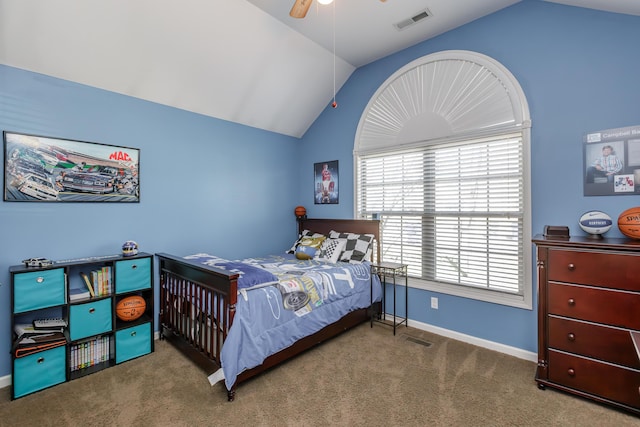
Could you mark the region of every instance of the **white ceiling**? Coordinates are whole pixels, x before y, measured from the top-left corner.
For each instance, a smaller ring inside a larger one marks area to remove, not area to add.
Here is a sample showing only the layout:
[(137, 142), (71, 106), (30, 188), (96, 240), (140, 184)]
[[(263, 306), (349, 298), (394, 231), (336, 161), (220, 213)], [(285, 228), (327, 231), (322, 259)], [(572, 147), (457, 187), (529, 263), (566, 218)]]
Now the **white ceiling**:
[[(75, 0), (0, 0), (0, 63), (250, 126), (300, 138), (332, 100), (333, 96), (356, 68), (518, 2), (517, 0), (335, 0), (334, 5), (322, 6), (314, 2), (305, 19), (292, 19), (288, 14), (294, 0), (109, 0), (97, 1)], [(554, 2), (640, 16), (640, 0), (558, 0)], [(393, 25), (413, 16), (426, 9), (433, 15), (399, 32)], [(333, 53), (335, 27), (335, 58)]]

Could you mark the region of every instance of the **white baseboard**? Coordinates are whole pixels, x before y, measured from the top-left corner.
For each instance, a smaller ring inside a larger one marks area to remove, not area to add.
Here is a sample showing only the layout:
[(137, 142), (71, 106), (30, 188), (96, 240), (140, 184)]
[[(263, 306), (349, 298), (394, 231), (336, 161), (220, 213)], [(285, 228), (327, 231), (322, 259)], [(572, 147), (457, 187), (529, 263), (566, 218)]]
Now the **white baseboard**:
[(0, 388), (2, 388), (9, 387), (11, 384), (11, 375), (7, 375), (3, 377), (0, 377)]
[(479, 338), (420, 322), (410, 319), (408, 325), (411, 327), (467, 343), (491, 350), (510, 355), (515, 357), (536, 363), (538, 359), (537, 353), (532, 352)]

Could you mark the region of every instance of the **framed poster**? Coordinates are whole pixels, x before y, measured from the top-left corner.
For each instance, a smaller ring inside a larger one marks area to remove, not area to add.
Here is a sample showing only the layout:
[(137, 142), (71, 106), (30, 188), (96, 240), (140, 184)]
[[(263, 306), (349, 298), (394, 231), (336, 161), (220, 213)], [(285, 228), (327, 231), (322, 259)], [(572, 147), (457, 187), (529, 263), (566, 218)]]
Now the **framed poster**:
[(586, 134), (584, 138), (584, 196), (631, 195), (640, 194), (640, 126), (631, 126), (633, 127), (618, 128), (599, 131)]
[(4, 131), (3, 135), (4, 143), (4, 201), (17, 202), (139, 202), (139, 161), (140, 153), (138, 149), (95, 143), (16, 133)]
[(339, 192), (338, 181), (339, 177), (338, 168), (338, 160), (318, 163), (314, 163), (314, 204), (339, 204)]

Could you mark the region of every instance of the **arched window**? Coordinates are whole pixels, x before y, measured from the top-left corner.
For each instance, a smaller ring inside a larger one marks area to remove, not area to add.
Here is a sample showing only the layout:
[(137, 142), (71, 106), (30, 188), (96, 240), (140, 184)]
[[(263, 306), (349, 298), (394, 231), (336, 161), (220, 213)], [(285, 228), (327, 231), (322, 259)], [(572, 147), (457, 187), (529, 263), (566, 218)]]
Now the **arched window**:
[(356, 178), (356, 216), (366, 218), (377, 217), (381, 219), (383, 260), (408, 263), (411, 286), (518, 307), (532, 309), (529, 168), (530, 119), (526, 99), (517, 81), (505, 67), (485, 55), (467, 51), (445, 51), (422, 57), (404, 66), (383, 83), (371, 99), (360, 120), (354, 146)]

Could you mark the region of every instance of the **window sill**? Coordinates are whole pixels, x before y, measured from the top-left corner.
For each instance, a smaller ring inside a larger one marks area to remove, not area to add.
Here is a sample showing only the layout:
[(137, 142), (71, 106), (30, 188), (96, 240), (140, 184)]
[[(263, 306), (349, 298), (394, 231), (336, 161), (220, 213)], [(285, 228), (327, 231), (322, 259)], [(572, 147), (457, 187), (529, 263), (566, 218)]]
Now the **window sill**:
[[(409, 278), (409, 286), (418, 289), (435, 292), (497, 304), (509, 306), (516, 308), (531, 310), (533, 309), (532, 298), (529, 291), (528, 299), (525, 291), (525, 296), (519, 295), (512, 295), (500, 292), (490, 291), (482, 289), (477, 289), (428, 281), (414, 278)], [(526, 284), (527, 289), (531, 290), (531, 283)]]

